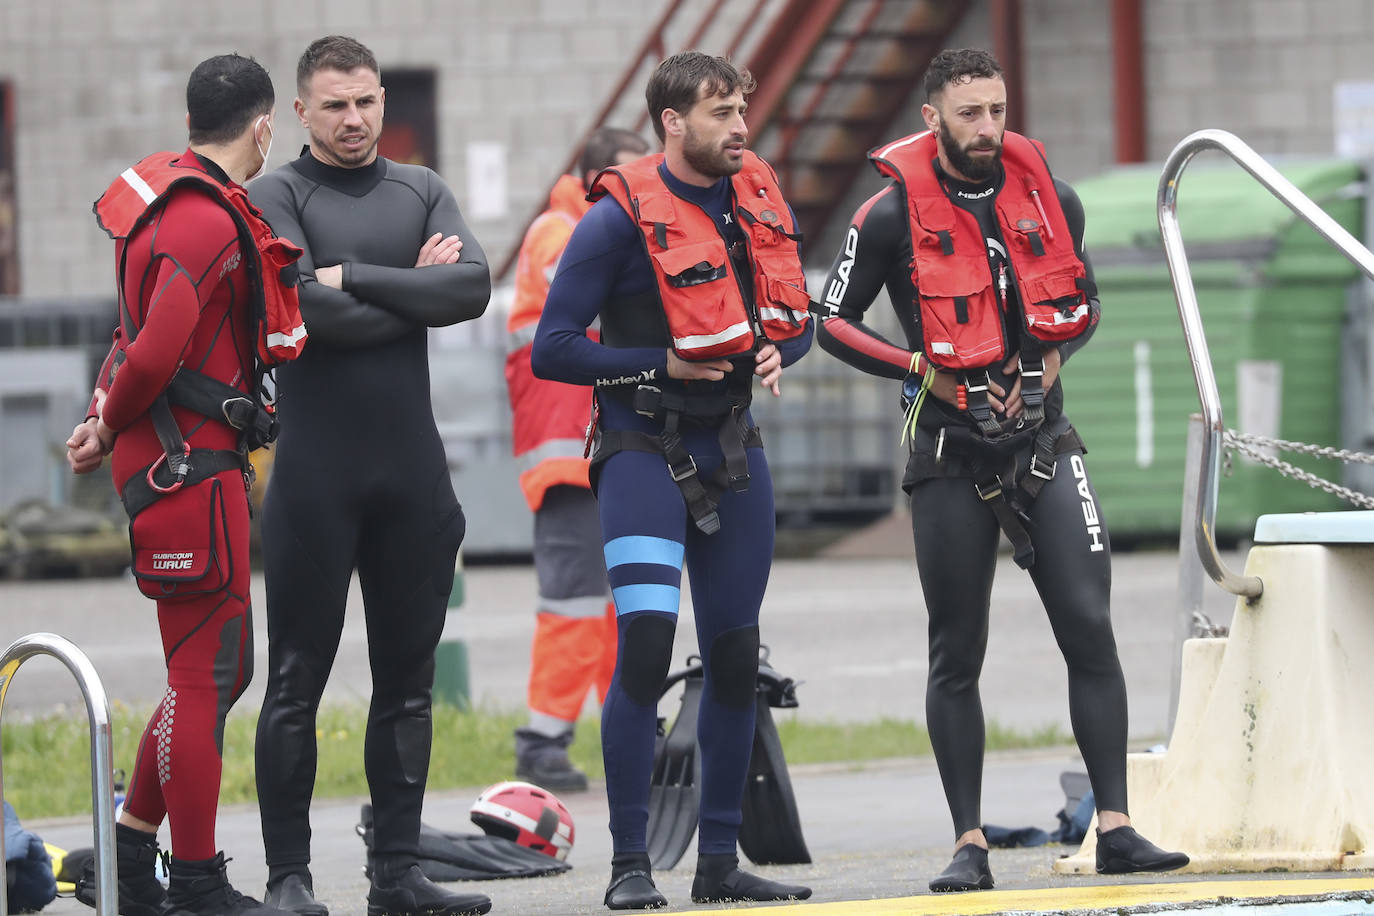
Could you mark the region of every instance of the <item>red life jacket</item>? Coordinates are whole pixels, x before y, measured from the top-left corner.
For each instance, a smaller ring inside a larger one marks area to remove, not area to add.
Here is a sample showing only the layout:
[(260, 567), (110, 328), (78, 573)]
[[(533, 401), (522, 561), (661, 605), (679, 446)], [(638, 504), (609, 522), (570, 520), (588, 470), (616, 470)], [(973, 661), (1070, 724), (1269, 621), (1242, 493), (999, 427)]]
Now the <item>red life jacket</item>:
[[(998, 364), (1019, 348), (1020, 341), (1007, 342), (998, 286), (989, 267), (985, 238), (975, 215), (951, 202), (931, 165), (937, 154), (937, 138), (925, 131), (876, 149), (869, 154), (879, 172), (896, 180), (905, 191), (913, 254), (912, 275), (922, 325), (924, 352), (929, 361), (945, 369), (970, 369)], [(1022, 314), (1022, 328), (1031, 339), (1052, 345), (1079, 337), (1091, 326), (1088, 298), (1092, 287), (1077, 253), (1040, 143), (1007, 130), (1004, 134), (1002, 160), (1006, 176), (994, 204)]]
[(657, 172), (664, 157), (661, 153), (602, 171), (594, 181), (589, 198), (611, 194), (633, 218), (643, 234), (674, 351), (685, 360), (704, 360), (737, 355), (751, 350), (759, 339), (782, 340), (802, 334), (807, 325), (809, 301), (798, 251), (799, 236), (772, 169), (752, 152), (745, 151), (743, 169), (731, 178), (736, 217), (746, 236), (753, 286), (746, 291), (714, 220), (697, 206), (675, 196)]
[[(253, 331), (259, 363), (270, 367), (297, 358), (308, 336), (299, 309), (295, 263), (304, 251), (285, 239), (277, 237), (240, 186), (227, 187), (195, 168), (177, 165), (183, 153), (163, 152), (154, 154), (125, 170), (96, 202), (93, 208), (99, 225), (116, 241), (124, 240), (159, 210), (172, 189), (187, 181), (213, 196), (230, 214), (239, 232), (241, 249), (249, 261), (249, 275), (255, 288), (257, 305), (253, 315)], [(127, 304), (121, 301), (121, 315), (127, 314)]]

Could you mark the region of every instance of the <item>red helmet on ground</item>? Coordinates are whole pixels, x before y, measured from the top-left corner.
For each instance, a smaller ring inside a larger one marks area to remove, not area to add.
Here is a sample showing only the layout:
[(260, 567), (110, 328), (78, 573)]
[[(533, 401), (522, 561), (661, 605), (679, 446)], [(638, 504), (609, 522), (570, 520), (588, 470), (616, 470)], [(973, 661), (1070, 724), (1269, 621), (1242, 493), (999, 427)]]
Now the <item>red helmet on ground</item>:
[(563, 861), (573, 846), (575, 832), (572, 816), (564, 804), (550, 792), (527, 782), (509, 781), (495, 784), (482, 792), (470, 809), (471, 820), (489, 835), (500, 836)]

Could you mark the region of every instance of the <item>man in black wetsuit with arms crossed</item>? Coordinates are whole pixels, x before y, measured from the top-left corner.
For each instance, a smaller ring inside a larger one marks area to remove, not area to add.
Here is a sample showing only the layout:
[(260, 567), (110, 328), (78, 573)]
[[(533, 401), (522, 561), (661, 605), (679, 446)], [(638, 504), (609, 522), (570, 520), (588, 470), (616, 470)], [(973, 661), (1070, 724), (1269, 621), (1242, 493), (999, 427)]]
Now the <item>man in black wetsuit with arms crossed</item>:
[[(925, 78), (924, 132), (886, 144), (868, 155), (892, 183), (859, 208), (824, 286), (819, 340), (825, 350), (871, 374), (902, 380), (911, 450), (902, 486), (910, 496), (918, 571), (929, 616), (928, 728), (956, 833), (954, 861), (929, 884), (933, 891), (966, 891), (993, 887), (979, 809), (985, 727), (977, 684), (987, 642), (990, 596), (1000, 530), (1006, 533), (1041, 597), (1068, 669), (1070, 716), (1098, 807), (1097, 870), (1106, 873), (1170, 870), (1188, 864), (1188, 856), (1161, 850), (1131, 828), (1126, 799), (1126, 692), (1109, 616), (1110, 562), (1106, 529), (1086, 471), (1083, 445), (1064, 413), (1059, 367), (1091, 334), (1101, 311), (1083, 245), (1084, 210), (1072, 188), (1051, 176), (1040, 144), (1005, 129), (1006, 89), (999, 64), (985, 51), (967, 49), (937, 54)], [(891, 344), (863, 323), (863, 315), (885, 284), (906, 338), (905, 346)]]
[(481, 316), (491, 295), (488, 265), (447, 187), (434, 171), (377, 157), (385, 97), (375, 56), (351, 37), (330, 36), (313, 42), (298, 62), (296, 112), (310, 136), (307, 151), (255, 184), (253, 198), (279, 232), (303, 244), (301, 310), (311, 337), (307, 354), (277, 375), (282, 427), (262, 523), (267, 595), (269, 672), (257, 739), (257, 781), (268, 874), (267, 898), (279, 907), (310, 916), (327, 916), (327, 908), (315, 899), (310, 872), (310, 805), (316, 766), (316, 713), (341, 635), (351, 573), (357, 568), (364, 598), (373, 687), (365, 744), (365, 764), (376, 821), (368, 916), (446, 915), (489, 912), (490, 900), (481, 894), (456, 894), (427, 881), (416, 864), (420, 817), (429, 761), (434, 658), (466, 522), (454, 494), (431, 403), (426, 330)]

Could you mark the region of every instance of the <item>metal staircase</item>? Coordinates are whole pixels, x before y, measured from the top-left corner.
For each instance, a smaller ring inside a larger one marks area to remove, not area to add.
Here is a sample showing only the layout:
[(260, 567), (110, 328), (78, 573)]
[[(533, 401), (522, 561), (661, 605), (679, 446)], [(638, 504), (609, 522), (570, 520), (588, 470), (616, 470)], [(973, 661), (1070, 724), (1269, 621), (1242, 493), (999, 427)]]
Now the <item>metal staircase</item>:
[[(745, 61), (758, 83), (747, 114), (753, 148), (775, 167), (804, 234), (816, 238), (866, 164), (865, 153), (901, 128), (892, 123), (908, 103), (929, 62), (972, 3), (968, 0), (748, 0), (672, 1), (635, 51), (586, 132), (573, 146), (557, 176), (572, 170), (586, 136), (617, 113), (634, 112), (615, 121), (643, 128), (647, 120), (642, 101), (643, 86), (656, 62), (677, 50), (699, 47)], [(506, 277), (518, 256), (518, 240), (496, 270), (496, 280)], [(545, 194), (525, 224), (526, 229), (548, 198)]]
[(897, 133), (920, 128), (920, 124), (893, 124), (918, 88), (931, 58), (940, 50), (970, 4), (965, 0), (831, 0), (827, 2), (794, 1), (779, 17), (749, 63), (760, 84), (750, 101), (751, 146), (774, 167), (805, 236), (817, 239), (858, 175), (867, 171), (866, 152)]

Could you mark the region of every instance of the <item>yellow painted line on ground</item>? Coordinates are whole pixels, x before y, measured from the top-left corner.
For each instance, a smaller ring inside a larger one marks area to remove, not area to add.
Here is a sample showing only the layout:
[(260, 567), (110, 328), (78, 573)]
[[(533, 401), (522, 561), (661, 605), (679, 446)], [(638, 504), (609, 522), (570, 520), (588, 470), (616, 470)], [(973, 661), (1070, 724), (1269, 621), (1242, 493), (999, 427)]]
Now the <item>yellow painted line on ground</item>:
[[(759, 913), (805, 916), (956, 916), (977, 916), (1007, 912), (1042, 912), (1064, 910), (1114, 909), (1120, 907), (1198, 903), (1225, 897), (1228, 903), (1249, 899), (1297, 898), (1328, 894), (1374, 891), (1374, 877), (1358, 878), (1330, 878), (1209, 881), (1162, 884), (1101, 885), (948, 894), (811, 904), (801, 903), (759, 909)], [(690, 912), (740, 912), (737, 908), (712, 910), (693, 908)]]

